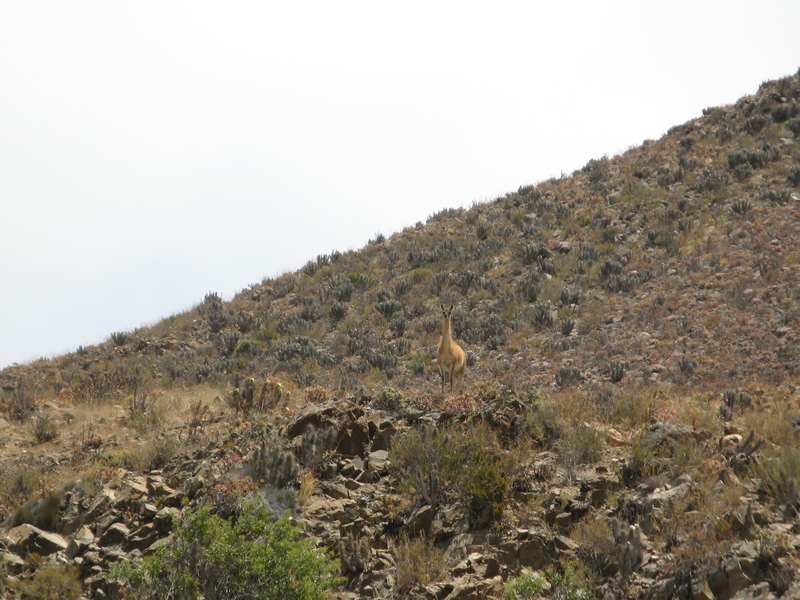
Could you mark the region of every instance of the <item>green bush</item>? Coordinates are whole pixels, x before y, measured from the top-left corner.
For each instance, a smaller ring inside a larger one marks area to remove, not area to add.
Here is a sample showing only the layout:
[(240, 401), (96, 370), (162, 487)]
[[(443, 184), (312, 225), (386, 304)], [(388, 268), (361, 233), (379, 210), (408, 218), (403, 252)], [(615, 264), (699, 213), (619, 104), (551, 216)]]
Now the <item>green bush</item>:
[(403, 408), (404, 404), (403, 394), (394, 388), (387, 386), (378, 391), (375, 397), (374, 406), (380, 409), (390, 411), (397, 411)]
[(138, 564), (128, 563), (114, 566), (111, 574), (126, 584), (127, 597), (152, 599), (259, 600), (320, 600), (326, 597), (328, 590), (339, 584), (338, 563), (324, 551), (316, 548), (313, 538), (302, 536), (302, 526), (288, 516), (273, 521), (271, 509), (264, 503), (249, 501), (244, 503), (234, 523), (211, 513), (209, 504), (187, 513), (172, 544), (161, 548)]
[(541, 596), (545, 581), (543, 577), (538, 573), (527, 570), (506, 584), (503, 600), (533, 600)]

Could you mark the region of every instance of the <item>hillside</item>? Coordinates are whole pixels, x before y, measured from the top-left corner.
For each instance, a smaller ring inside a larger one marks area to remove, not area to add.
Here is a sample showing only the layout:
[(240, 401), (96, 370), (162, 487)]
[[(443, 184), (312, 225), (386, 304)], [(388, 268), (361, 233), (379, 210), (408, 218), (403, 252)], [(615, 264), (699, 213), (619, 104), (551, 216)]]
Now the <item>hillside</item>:
[[(800, 74), (762, 84), (755, 95), (715, 109), (619, 156), (599, 158), (567, 177), (542, 182), (467, 209), (446, 210), (387, 238), (379, 235), (361, 250), (319, 256), (297, 271), (250, 286), (227, 303), (211, 292), (195, 308), (134, 332), (114, 332), (104, 344), (0, 371), (5, 420), (0, 423), (2, 510), (5, 520), (4, 593), (43, 598), (45, 577), (79, 582), (72, 592), (96, 598), (138, 596), (109, 574), (109, 564), (145, 556), (179, 538), (173, 517), (209, 502), (220, 516), (236, 516), (239, 497), (260, 498), (275, 510), (288, 508), (307, 523), (306, 535), (338, 556), (345, 581), (335, 589), (338, 597), (474, 598), (513, 594), (517, 597), (800, 598), (800, 532), (796, 524), (800, 470), (797, 324), (800, 308)], [(440, 305), (453, 306), (453, 335), (469, 354), (464, 393), (441, 393), (436, 351), (442, 322)]]

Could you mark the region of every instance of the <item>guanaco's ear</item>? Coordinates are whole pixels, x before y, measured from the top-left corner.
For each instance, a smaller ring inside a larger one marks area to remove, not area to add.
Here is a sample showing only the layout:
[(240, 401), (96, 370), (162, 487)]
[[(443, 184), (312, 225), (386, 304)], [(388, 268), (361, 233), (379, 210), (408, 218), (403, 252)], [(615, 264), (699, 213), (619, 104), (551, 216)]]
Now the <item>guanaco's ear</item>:
[(452, 305), (451, 303), (450, 311), (451, 313), (454, 307), (453, 303)]
[(440, 304), (441, 310), (444, 311), (445, 311), (445, 308), (443, 304)]

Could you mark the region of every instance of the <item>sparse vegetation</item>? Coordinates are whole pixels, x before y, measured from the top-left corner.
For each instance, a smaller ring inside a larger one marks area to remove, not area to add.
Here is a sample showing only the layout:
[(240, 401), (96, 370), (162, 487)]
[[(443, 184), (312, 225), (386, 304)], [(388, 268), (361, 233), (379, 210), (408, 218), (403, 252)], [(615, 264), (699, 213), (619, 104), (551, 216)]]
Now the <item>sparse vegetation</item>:
[[(797, 317), (800, 313), (797, 190), (800, 185), (800, 76), (764, 83), (756, 94), (671, 129), (662, 139), (590, 162), (571, 176), (550, 179), (465, 209), (446, 209), (392, 236), (377, 234), (363, 249), (319, 255), (298, 271), (252, 284), (228, 300), (213, 292), (186, 312), (61, 356), (0, 371), (0, 507), (6, 528), (29, 524), (71, 543), (69, 551), (47, 556), (46, 539), (4, 542), (4, 560), (12, 578), (2, 591), (19, 597), (73, 594), (69, 565), (79, 563), (87, 597), (152, 596), (172, 585), (186, 593), (236, 597), (235, 577), (262, 572), (259, 565), (238, 563), (260, 535), (239, 531), (243, 497), (269, 506), (269, 523), (286, 525), (290, 538), (341, 556), (342, 595), (445, 597), (457, 582), (473, 597), (544, 598), (616, 597), (737, 597), (757, 589), (777, 596), (797, 585), (796, 519), (799, 508)], [(441, 331), (440, 305), (453, 306), (452, 334), (465, 350), (469, 370), (463, 389), (441, 394), (436, 349)], [(138, 551), (147, 557), (123, 589), (108, 577), (110, 562), (130, 560)], [(235, 557), (224, 561), (205, 534), (212, 531)], [(47, 592), (55, 572), (67, 584), (63, 591)], [(200, 536), (194, 546), (184, 536), (189, 530)], [(297, 521), (277, 520), (287, 508)], [(186, 517), (175, 526), (172, 519), (183, 508)]]

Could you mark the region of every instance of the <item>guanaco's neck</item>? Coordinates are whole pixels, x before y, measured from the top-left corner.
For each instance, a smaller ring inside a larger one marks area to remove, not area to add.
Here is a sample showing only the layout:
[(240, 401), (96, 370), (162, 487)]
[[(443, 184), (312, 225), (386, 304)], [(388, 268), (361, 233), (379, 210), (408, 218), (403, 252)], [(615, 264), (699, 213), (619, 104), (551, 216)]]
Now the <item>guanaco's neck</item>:
[(451, 339), (451, 325), (450, 318), (446, 317), (443, 317), (442, 332), (442, 340), (449, 342)]

